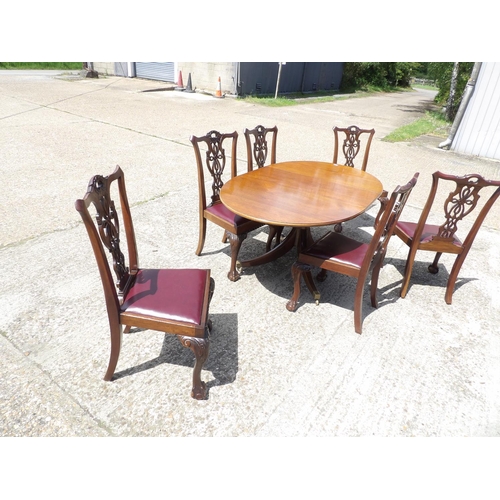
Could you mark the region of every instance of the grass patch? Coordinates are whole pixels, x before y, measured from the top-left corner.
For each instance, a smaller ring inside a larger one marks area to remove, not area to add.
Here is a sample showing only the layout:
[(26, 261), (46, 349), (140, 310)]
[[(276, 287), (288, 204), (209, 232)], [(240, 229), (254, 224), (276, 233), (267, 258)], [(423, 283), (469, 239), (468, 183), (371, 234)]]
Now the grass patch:
[(82, 70), (82, 62), (0, 62), (0, 69), (6, 69), (29, 70)]
[(361, 89), (349, 91), (349, 90), (341, 92), (319, 91), (312, 93), (292, 93), (276, 97), (269, 95), (250, 95), (242, 97), (244, 101), (249, 103), (272, 107), (281, 107), (315, 103), (336, 101), (345, 99), (365, 97), (377, 93), (400, 92), (411, 91), (411, 88), (391, 87), (383, 87), (368, 86)]
[(244, 101), (253, 104), (257, 104), (270, 107), (276, 107), (293, 106), (299, 104), (295, 99), (288, 97), (278, 97), (276, 98), (268, 96), (248, 96), (243, 98)]
[(413, 139), (422, 135), (432, 135), (446, 138), (448, 135), (448, 131), (450, 124), (443, 116), (442, 113), (434, 111), (427, 111), (423, 117), (414, 121), (395, 130), (385, 137), (383, 140), (389, 142), (401, 142), (410, 141)]

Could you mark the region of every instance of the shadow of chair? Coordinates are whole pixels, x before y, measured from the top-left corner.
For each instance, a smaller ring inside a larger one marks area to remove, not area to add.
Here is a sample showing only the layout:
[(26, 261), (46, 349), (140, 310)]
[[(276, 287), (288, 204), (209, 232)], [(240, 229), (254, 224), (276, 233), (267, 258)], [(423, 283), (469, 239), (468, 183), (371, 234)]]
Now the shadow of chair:
[[(354, 161), (363, 150), (361, 166), (361, 171), (366, 171), (372, 140), (375, 133), (375, 129), (361, 129), (354, 125), (345, 128), (333, 127), (334, 137), (334, 146), (333, 163), (338, 165), (339, 161), (339, 152), (342, 139), (342, 153), (345, 161), (340, 161), (340, 163), (347, 166), (354, 167)], [(338, 232), (342, 232), (342, 224), (340, 223), (335, 225), (334, 230)], [(362, 136), (366, 134), (366, 145), (362, 145)]]
[[(436, 252), (434, 260), (428, 267), (430, 273), (437, 274), (439, 270), (438, 263), (442, 253), (456, 254), (456, 258), (448, 278), (445, 296), (446, 303), (451, 304), (455, 284), (460, 270), (471, 247), (475, 237), (489, 211), (500, 194), (500, 181), (490, 181), (477, 174), (472, 174), (464, 176), (448, 175), (438, 171), (432, 174), (432, 183), (428, 198), (418, 222), (398, 221), (394, 232), (409, 248), (400, 297), (405, 298), (408, 290), (414, 262), (417, 250), (422, 250)], [(440, 181), (450, 182), (455, 189), (450, 192), (444, 204), (444, 222), (440, 225), (428, 224), (427, 221), (432, 209)], [(478, 203), (481, 189), (496, 186), (497, 188), (483, 206), (463, 242), (456, 235), (459, 223), (473, 212)]]
[[(217, 330), (217, 343), (211, 345), (210, 356), (205, 363), (203, 369), (212, 373), (214, 378), (206, 383), (207, 398), (212, 387), (234, 383), (239, 369), (238, 356), (238, 315), (233, 313), (225, 313), (223, 314), (211, 314), (211, 319)], [(192, 353), (183, 347), (170, 335), (166, 334), (163, 340), (161, 350), (158, 356), (140, 364), (114, 373), (113, 380), (124, 378), (148, 370), (165, 363), (183, 366), (192, 366)], [(142, 329), (133, 328), (130, 334), (140, 334)]]
[[(246, 140), (247, 156), (247, 166), (248, 172), (252, 171), (254, 167), (254, 161), (257, 168), (261, 168), (265, 166), (269, 157), (270, 159), (269, 164), (276, 164), (276, 153), (278, 129), (276, 126), (268, 128), (259, 125), (253, 129), (249, 129), (245, 128), (243, 132)], [(270, 251), (272, 245), (272, 241), (275, 237), (275, 247), (280, 243), (283, 227), (277, 226), (269, 226), (269, 234), (266, 246), (266, 251)], [(269, 148), (267, 138), (269, 134), (271, 141), (271, 149), (269, 155)]]
[[(194, 148), (198, 173), (199, 201), (199, 240), (196, 255), (200, 255), (203, 249), (206, 236), (207, 219), (225, 230), (222, 240), (225, 243), (229, 237), (231, 252), (231, 262), (228, 277), (231, 281), (236, 281), (241, 277), (236, 268), (239, 251), (242, 243), (247, 236), (247, 233), (261, 227), (261, 223), (249, 220), (234, 213), (224, 206), (220, 199), (220, 191), (224, 184), (223, 177), (226, 164), (226, 153), (224, 147), (224, 142), (229, 141), (231, 149), (231, 179), (237, 175), (236, 156), (238, 135), (236, 131), (232, 133), (222, 133), (214, 130), (201, 137), (191, 136), (190, 140)], [(212, 191), (210, 203), (207, 203), (207, 196), (205, 184), (205, 168), (207, 169), (212, 181), (211, 187)], [(200, 143), (206, 147), (204, 162), (202, 158)]]
[[(97, 175), (91, 178), (85, 196), (75, 201), (75, 208), (81, 215), (95, 255), (103, 287), (110, 328), (111, 348), (109, 363), (104, 380), (112, 380), (117, 365), (122, 343), (122, 333), (129, 333), (132, 327), (155, 330), (176, 335), (183, 346), (192, 350), (195, 356), (191, 397), (198, 399), (206, 399), (206, 384), (200, 380), (201, 370), (209, 354), (211, 322), (208, 317), (209, 307), (215, 284), (209, 269), (145, 269), (139, 267), (137, 249), (132, 218), (127, 196), (123, 171), (118, 166), (110, 176)], [(120, 222), (111, 191), (117, 183), (129, 262), (127, 266), (120, 244)], [(95, 222), (89, 212), (90, 205), (94, 206), (96, 213)], [(116, 278), (114, 284), (108, 256), (112, 262)]]
[(371, 303), (373, 307), (377, 307), (377, 289), (379, 273), (383, 264), (389, 241), (394, 231), (396, 223), (417, 180), (419, 174), (417, 172), (412, 179), (403, 187), (398, 186), (388, 199), (385, 191), (379, 199), (381, 206), (375, 221), (375, 230), (370, 243), (364, 243), (334, 231), (328, 233), (308, 247), (300, 252), (297, 260), (292, 267), (292, 276), (294, 284), (294, 290), (293, 295), (286, 306), (289, 311), (294, 311), (298, 304), (302, 278), (318, 304), (321, 296), (313, 281), (311, 272), (313, 266), (322, 269), (317, 277), (318, 281), (324, 281), (328, 270), (356, 278), (357, 282), (354, 301), (354, 318), (355, 332), (362, 334), (362, 305), (364, 288), (367, 277), (371, 271)]

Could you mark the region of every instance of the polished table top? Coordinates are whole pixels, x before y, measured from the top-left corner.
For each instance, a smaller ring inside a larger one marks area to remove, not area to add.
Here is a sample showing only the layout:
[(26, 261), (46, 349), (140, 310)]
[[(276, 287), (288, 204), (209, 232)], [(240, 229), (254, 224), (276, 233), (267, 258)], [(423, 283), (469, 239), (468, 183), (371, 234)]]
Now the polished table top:
[(363, 213), (382, 193), (383, 187), (380, 181), (372, 175), (355, 168), (326, 162), (306, 161), (293, 161), (274, 164), (238, 176), (225, 183), (220, 193), (221, 200), (232, 212), (249, 219), (276, 226), (308, 227), (334, 224), (349, 220)]

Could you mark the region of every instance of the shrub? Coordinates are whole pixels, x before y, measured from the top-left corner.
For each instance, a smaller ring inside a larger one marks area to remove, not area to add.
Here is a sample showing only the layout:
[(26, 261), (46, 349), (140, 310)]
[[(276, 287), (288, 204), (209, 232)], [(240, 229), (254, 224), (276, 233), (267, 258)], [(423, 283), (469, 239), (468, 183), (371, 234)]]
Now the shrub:
[(354, 90), (366, 88), (370, 86), (385, 89), (397, 87), (409, 87), (413, 75), (420, 67), (420, 63), (408, 62), (344, 62), (343, 76), (341, 86), (341, 90)]

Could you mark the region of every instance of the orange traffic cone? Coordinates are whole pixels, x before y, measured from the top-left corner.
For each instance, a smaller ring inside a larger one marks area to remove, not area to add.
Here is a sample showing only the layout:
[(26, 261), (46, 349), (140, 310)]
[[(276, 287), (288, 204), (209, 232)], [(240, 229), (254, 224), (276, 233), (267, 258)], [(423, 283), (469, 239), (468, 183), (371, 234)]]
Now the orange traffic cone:
[(174, 90), (183, 91), (184, 89), (182, 77), (182, 73), (180, 70), (179, 73), (177, 85), (174, 89)]
[(219, 75), (218, 81), (216, 93), (215, 92), (215, 97), (220, 98), (224, 96), (222, 96), (221, 87), (221, 79)]

